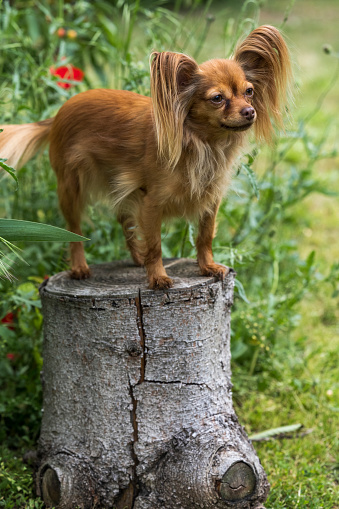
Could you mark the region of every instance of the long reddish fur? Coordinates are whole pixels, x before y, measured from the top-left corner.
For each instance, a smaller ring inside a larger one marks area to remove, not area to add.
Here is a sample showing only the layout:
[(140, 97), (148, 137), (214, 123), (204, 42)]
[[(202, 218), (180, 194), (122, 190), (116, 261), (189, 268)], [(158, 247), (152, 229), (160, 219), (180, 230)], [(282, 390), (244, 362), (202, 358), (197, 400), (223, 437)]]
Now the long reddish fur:
[[(198, 263), (202, 274), (223, 278), (229, 269), (213, 262), (212, 245), (215, 229), (215, 221), (220, 201), (230, 180), (234, 161), (245, 141), (248, 128), (254, 124), (256, 137), (270, 141), (273, 128), (270, 117), (279, 125), (281, 121), (281, 109), (290, 77), (290, 64), (287, 47), (279, 31), (272, 26), (262, 26), (255, 30), (238, 46), (232, 59), (211, 60), (199, 65), (191, 58), (185, 55), (171, 52), (153, 53), (151, 61), (151, 98), (131, 92), (99, 89), (81, 93), (73, 97), (62, 106), (55, 118), (33, 124), (5, 126), (0, 138), (0, 156), (8, 158), (8, 163), (17, 166), (25, 164), (45, 143), (49, 142), (51, 164), (57, 176), (60, 207), (71, 231), (81, 234), (81, 217), (89, 200), (102, 196), (110, 198), (124, 231), (128, 247), (136, 264), (145, 266), (151, 288), (167, 288), (173, 285), (163, 266), (161, 256), (161, 224), (164, 219), (177, 216), (198, 220), (197, 253)], [(71, 243), (71, 276), (77, 278), (84, 278), (90, 275), (82, 243)], [(256, 110), (250, 122), (244, 115), (248, 108)], [(253, 98), (244, 91), (252, 89), (254, 93)], [(219, 105), (214, 99), (219, 96), (223, 98)]]

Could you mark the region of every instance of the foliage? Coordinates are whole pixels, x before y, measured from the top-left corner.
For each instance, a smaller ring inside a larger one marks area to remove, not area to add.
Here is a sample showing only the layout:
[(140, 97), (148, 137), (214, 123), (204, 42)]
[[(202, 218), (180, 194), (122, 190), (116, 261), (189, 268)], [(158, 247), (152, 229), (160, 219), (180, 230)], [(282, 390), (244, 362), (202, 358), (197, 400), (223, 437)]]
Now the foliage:
[[(0, 219), (0, 243), (4, 244), (13, 255), (23, 261), (18, 248), (10, 242), (11, 240), (46, 241), (50, 240), (55, 241), (75, 241), (84, 240), (84, 238), (59, 228), (48, 225), (26, 221), (13, 220), (9, 219)], [(2, 274), (9, 279), (13, 279), (9, 270), (10, 264), (12, 260), (0, 251), (0, 278)], [(5, 164), (6, 159), (0, 159), (0, 167), (12, 177), (18, 185), (18, 180), (15, 171), (15, 169)], [(0, 128), (0, 132), (4, 131)]]
[[(31, 440), (37, 438), (41, 411), (41, 397), (40, 372), (42, 368), (41, 345), (41, 337), (42, 317), (40, 309), (41, 305), (36, 285), (40, 280), (36, 278), (31, 278), (15, 287), (9, 283), (3, 283), (2, 291), (7, 284), (7, 292), (2, 293), (0, 304), (0, 315), (3, 321), (0, 325), (1, 348), (0, 373), (0, 387), (4, 390), (0, 402), (1, 425), (0, 434), (0, 442), (5, 441), (10, 446), (17, 446), (29, 444)], [(11, 320), (7, 319), (10, 313)]]
[(12, 454), (7, 448), (2, 446), (0, 449), (0, 507), (8, 509), (17, 508), (38, 509), (42, 509), (44, 505), (41, 500), (33, 499), (32, 480), (32, 475), (31, 468), (26, 465)]
[[(300, 312), (310, 294), (316, 295), (326, 284), (333, 299), (338, 299), (338, 263), (334, 264), (322, 275), (318, 267), (319, 253), (313, 249), (302, 257), (293, 232), (306, 217), (295, 212), (312, 195), (333, 196), (315, 169), (338, 154), (329, 142), (330, 130), (314, 130), (312, 119), (320, 110), (337, 77), (334, 73), (332, 82), (326, 85), (316, 102), (312, 88), (312, 109), (284, 133), (280, 133), (272, 149), (260, 147), (241, 160), (228, 197), (220, 207), (218, 232), (214, 244), (215, 260), (235, 267), (238, 273), (235, 302), (232, 317), (232, 348), (234, 377), (236, 381), (235, 399), (241, 419), (252, 432), (299, 422), (312, 428), (312, 415), (323, 413), (327, 420), (327, 435), (335, 432), (333, 413), (337, 407), (326, 393), (335, 387), (334, 351), (329, 349), (318, 358), (319, 346), (313, 343), (307, 350), (305, 336), (299, 335), (292, 341), (296, 326), (303, 318)], [(208, 50), (207, 58), (214, 57), (211, 27), (219, 23), (225, 10), (210, 11), (210, 2), (195, 0), (180, 0), (166, 4), (152, 0), (80, 1), (75, 2), (44, 0), (28, 2), (0, 2), (0, 71), (3, 78), (0, 90), (1, 115), (0, 124), (31, 122), (52, 117), (66, 99), (86, 88), (112, 86), (149, 94), (148, 58), (152, 49), (168, 49), (188, 52), (197, 58)], [(19, 243), (28, 266), (17, 260), (15, 268), (16, 283), (0, 279), (0, 439), (6, 442), (0, 472), (0, 492), (7, 495), (0, 497), (1, 507), (41, 507), (31, 499), (29, 475), (21, 461), (12, 456), (33, 446), (38, 436), (41, 407), (40, 371), (42, 366), (41, 349), (42, 320), (37, 286), (49, 275), (67, 268), (67, 247), (49, 242), (26, 244)], [(327, 436), (324, 429), (313, 444), (311, 439), (298, 439), (298, 444), (287, 451), (277, 441), (258, 445), (274, 478), (270, 507), (321, 507), (320, 493), (326, 488), (327, 507), (334, 507), (333, 482), (333, 461), (328, 449), (324, 460), (316, 462), (319, 444)], [(64, 226), (57, 204), (55, 178), (49, 167), (47, 156), (43, 154), (16, 173), (20, 187), (10, 177), (2, 178), (0, 188), (0, 216)], [(85, 224), (84, 235), (89, 238), (86, 251), (90, 264), (128, 257), (120, 227), (107, 206), (89, 208), (91, 224)], [(236, 11), (228, 10), (221, 24), (223, 55), (229, 55), (240, 34), (258, 24), (260, 1), (246, 0)], [(163, 227), (163, 256), (194, 256), (195, 225), (178, 220)], [(68, 88), (59, 86), (60, 78), (49, 70), (64, 65), (73, 65), (85, 72), (83, 81), (64, 80)], [(291, 469), (296, 483), (306, 487), (306, 494), (299, 494), (287, 478)], [(323, 385), (310, 372), (324, 373), (326, 360), (329, 374)], [(287, 2), (281, 21), (286, 24), (293, 2)], [(307, 456), (307, 447), (313, 462), (309, 467), (297, 447)], [(4, 169), (6, 154), (0, 154), (1, 165)], [(266, 408), (274, 407), (274, 418)], [(293, 470), (296, 459), (300, 469)], [(284, 485), (277, 482), (284, 475)], [(336, 54), (327, 56), (335, 61)], [(310, 504), (309, 493), (315, 498)], [(282, 402), (279, 409), (274, 401)], [(308, 485), (315, 482), (314, 490)]]

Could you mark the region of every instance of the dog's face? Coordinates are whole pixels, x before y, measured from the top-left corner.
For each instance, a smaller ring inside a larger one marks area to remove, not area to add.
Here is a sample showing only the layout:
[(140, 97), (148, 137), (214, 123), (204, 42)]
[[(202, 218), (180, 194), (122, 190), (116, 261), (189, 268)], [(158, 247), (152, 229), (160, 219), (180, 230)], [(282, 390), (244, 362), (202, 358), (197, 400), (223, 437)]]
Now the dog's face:
[(255, 136), (257, 140), (271, 141), (274, 130), (271, 118), (278, 127), (282, 127), (283, 101), (286, 95), (291, 77), (291, 68), (288, 50), (283, 38), (277, 29), (267, 24), (252, 31), (236, 49), (231, 60), (217, 59), (208, 61), (200, 65), (192, 58), (186, 55), (172, 52), (156, 52), (152, 53), (151, 72), (151, 88), (152, 104), (159, 154), (168, 161), (169, 166), (173, 167), (178, 163), (183, 151), (183, 138), (189, 141), (191, 132), (204, 143), (227, 139), (230, 143), (242, 141), (242, 133), (248, 130), (254, 125)]
[(246, 131), (253, 125), (256, 119), (256, 112), (252, 105), (252, 100), (254, 96), (255, 92), (253, 84), (247, 80), (244, 72), (239, 64), (231, 60), (217, 59), (208, 61), (199, 66), (195, 82), (196, 87), (191, 107), (188, 116), (188, 121), (191, 128), (198, 128), (201, 134), (202, 129), (208, 137), (215, 136), (218, 138), (225, 136), (232, 132)]

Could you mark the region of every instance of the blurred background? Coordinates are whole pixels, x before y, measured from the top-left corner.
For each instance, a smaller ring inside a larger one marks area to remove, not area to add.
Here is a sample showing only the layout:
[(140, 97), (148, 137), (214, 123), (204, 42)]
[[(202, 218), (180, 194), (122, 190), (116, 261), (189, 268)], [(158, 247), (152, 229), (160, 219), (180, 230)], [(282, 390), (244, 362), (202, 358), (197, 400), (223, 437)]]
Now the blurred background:
[[(273, 147), (250, 145), (248, 153), (239, 160), (231, 187), (220, 209), (214, 248), (216, 261), (235, 267), (237, 274), (236, 295), (232, 316), (232, 341), (234, 400), (237, 413), (248, 434), (255, 438), (254, 444), (272, 484), (267, 508), (338, 508), (339, 354), (339, 202), (338, 112), (339, 96), (339, 3), (335, 0), (261, 0), (229, 1), (178, 0), (170, 2), (151, 0), (7, 1), (0, 2), (0, 124), (33, 122), (51, 117), (70, 96), (89, 88), (104, 87), (121, 88), (149, 95), (149, 56), (152, 50), (183, 51), (201, 62), (211, 58), (228, 58), (237, 42), (260, 24), (272, 24), (283, 31), (290, 49), (294, 67), (293, 99), (286, 106), (285, 132), (278, 132)], [(0, 284), (0, 508), (42, 508), (42, 503), (34, 498), (31, 466), (26, 452), (35, 448), (38, 437), (41, 414), (42, 324), (38, 287), (45, 278), (68, 267), (68, 246), (60, 243), (19, 243), (21, 260), (5, 244), (0, 244), (2, 271)], [(0, 168), (0, 217), (29, 220), (65, 227), (57, 202), (56, 181), (45, 152), (16, 172), (18, 183)], [(89, 211), (83, 234), (91, 240), (85, 245), (89, 263), (96, 263), (129, 257), (120, 228), (108, 206), (95, 204)], [(194, 257), (195, 225), (178, 220), (163, 226), (163, 256)], [(4, 276), (6, 268), (13, 275), (12, 281)], [(6, 154), (0, 153), (0, 160), (5, 164)], [(270, 431), (260, 438), (254, 434)]]

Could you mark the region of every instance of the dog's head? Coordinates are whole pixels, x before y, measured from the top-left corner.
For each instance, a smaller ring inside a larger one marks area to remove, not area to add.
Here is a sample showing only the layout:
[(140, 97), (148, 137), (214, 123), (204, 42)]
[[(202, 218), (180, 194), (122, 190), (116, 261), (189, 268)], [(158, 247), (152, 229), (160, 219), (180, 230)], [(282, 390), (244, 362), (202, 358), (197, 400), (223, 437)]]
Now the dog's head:
[(272, 26), (262, 26), (252, 32), (237, 48), (232, 59), (214, 59), (199, 65), (191, 58), (182, 54), (169, 52), (153, 53), (151, 67), (151, 93), (160, 154), (166, 157), (172, 166), (178, 162), (182, 150), (184, 135), (191, 132), (198, 136), (201, 140), (210, 143), (239, 132), (246, 131), (254, 125), (256, 137), (270, 141), (273, 132), (272, 118), (277, 125), (281, 125), (281, 104), (284, 99), (291, 74), (289, 54), (285, 43), (279, 31)]
[(257, 115), (253, 105), (255, 91), (253, 84), (249, 81), (240, 65), (233, 60), (218, 59), (208, 61), (198, 67), (196, 79), (199, 83), (192, 98), (192, 103), (187, 116), (186, 122), (192, 130), (198, 129), (201, 135), (209, 140), (226, 136), (232, 132), (244, 131), (250, 128), (256, 120)]

